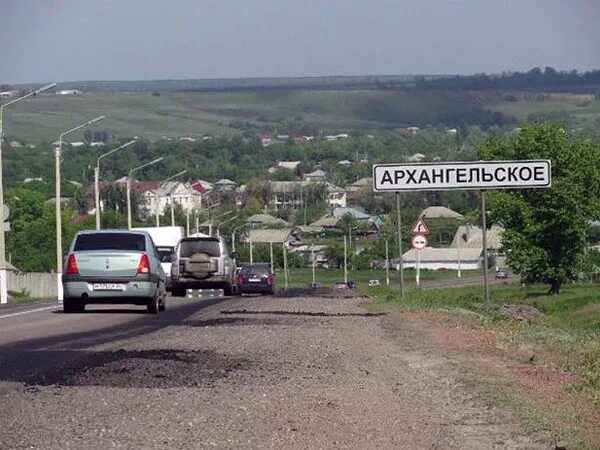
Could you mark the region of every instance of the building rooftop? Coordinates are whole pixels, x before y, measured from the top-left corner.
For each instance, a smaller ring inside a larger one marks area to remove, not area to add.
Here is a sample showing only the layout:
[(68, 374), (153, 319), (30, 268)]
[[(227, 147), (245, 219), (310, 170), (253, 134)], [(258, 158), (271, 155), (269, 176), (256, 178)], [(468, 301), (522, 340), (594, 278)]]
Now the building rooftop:
[(429, 218), (433, 219), (442, 218), (448, 218), (464, 220), (464, 216), (448, 208), (441, 206), (433, 206), (426, 208), (422, 211), (420, 216), (424, 218)]

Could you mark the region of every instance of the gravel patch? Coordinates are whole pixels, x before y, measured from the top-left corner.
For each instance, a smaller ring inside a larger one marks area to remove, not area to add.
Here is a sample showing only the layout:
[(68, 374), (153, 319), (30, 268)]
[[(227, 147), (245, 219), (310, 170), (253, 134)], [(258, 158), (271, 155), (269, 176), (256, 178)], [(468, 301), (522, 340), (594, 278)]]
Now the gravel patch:
[(481, 399), (475, 387), (464, 382), (464, 368), (441, 351), (423, 332), (396, 316), (370, 314), (360, 307), (361, 298), (295, 296), (291, 297), (248, 297), (227, 299), (184, 317), (174, 314), (171, 321), (140, 334), (95, 345), (81, 346), (61, 362), (61, 354), (70, 343), (35, 350), (41, 359), (49, 351), (58, 362), (49, 369), (24, 371), (20, 378), (0, 371), (0, 403), (5, 420), (0, 432), (0, 448), (89, 449), (109, 448), (180, 449), (213, 448), (280, 448), (517, 449), (551, 449), (547, 435), (526, 433), (509, 410), (499, 409)]

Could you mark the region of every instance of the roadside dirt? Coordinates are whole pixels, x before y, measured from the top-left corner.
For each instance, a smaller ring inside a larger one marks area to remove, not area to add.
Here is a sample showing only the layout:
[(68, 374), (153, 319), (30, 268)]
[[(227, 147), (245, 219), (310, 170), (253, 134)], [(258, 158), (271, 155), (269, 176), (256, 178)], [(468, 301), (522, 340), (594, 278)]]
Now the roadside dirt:
[[(577, 376), (560, 369), (560, 355), (533, 346), (513, 345), (511, 336), (503, 332), (477, 326), (473, 322), (440, 312), (431, 311), (405, 314), (406, 319), (429, 331), (431, 335), (439, 345), (458, 359), (462, 359), (482, 373), (490, 375), (504, 384), (505, 393), (516, 394), (525, 400), (531, 408), (539, 413), (552, 424), (568, 433), (577, 433), (579, 439), (591, 448), (600, 448), (600, 406), (594, 404), (584, 395), (568, 389), (579, 381)], [(516, 307), (511, 310), (507, 310), (507, 314), (517, 320), (535, 321), (539, 316), (538, 312)]]
[[(491, 449), (553, 449), (555, 444), (548, 432), (527, 433), (513, 412), (486, 399), (473, 379), (469, 365), (439, 344), (435, 334), (423, 328), (419, 317), (390, 316), (368, 313), (359, 305), (365, 298), (296, 296), (288, 298), (248, 297), (227, 299), (143, 334), (109, 340), (91, 345), (75, 337), (46, 345), (19, 344), (19, 354), (1, 348), (0, 395), (3, 423), (0, 429), (0, 449), (42, 448), (47, 449), (153, 448), (178, 449), (214, 448)], [(93, 313), (63, 316), (66, 331), (70, 322), (93, 317)], [(15, 371), (14, 357), (31, 363), (26, 370)], [(52, 368), (36, 369), (36, 361), (53, 362)], [(195, 300), (181, 299), (183, 305)], [(169, 320), (169, 312), (161, 320)]]

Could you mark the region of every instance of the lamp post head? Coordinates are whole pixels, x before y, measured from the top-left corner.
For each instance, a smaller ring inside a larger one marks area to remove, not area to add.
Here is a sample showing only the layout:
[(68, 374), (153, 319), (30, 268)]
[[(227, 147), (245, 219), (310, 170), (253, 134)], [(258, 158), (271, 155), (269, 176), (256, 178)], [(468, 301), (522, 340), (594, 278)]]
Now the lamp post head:
[(102, 120), (106, 118), (106, 116), (104, 115), (102, 115), (88, 121), (85, 125), (91, 125)]
[(36, 95), (50, 89), (54, 88), (57, 84), (55, 83), (51, 83), (38, 89), (33, 92), (33, 95)]

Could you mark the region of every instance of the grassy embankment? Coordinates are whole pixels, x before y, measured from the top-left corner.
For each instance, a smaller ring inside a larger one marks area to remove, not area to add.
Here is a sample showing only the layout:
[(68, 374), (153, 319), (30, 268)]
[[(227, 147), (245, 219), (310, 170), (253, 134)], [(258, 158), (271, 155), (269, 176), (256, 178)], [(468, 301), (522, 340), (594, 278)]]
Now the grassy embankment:
[[(460, 287), (439, 289), (409, 289), (402, 301), (398, 293), (384, 286), (366, 289), (359, 287), (374, 299), (369, 308), (376, 311), (402, 311), (433, 316), (449, 325), (447, 329), (463, 329), (454, 336), (476, 340), (479, 330), (488, 330), (494, 341), (491, 348), (504, 350), (503, 356), (513, 372), (509, 378), (487, 377), (487, 384), (494, 391), (494, 398), (513, 407), (528, 426), (542, 428), (550, 428), (558, 438), (566, 441), (578, 448), (597, 448), (598, 432), (590, 429), (598, 424), (596, 412), (600, 410), (600, 284), (566, 285), (559, 296), (547, 296), (548, 287), (540, 285), (523, 287), (517, 284), (493, 285), (489, 306), (483, 303), (481, 286)], [(569, 382), (554, 384), (554, 396), (545, 385), (562, 376)], [(513, 312), (523, 307), (537, 314), (524, 318)], [(532, 374), (545, 374), (532, 381), (525, 379)], [(513, 314), (501, 314), (502, 310), (512, 310)], [(520, 367), (521, 373), (513, 368)]]
[[(365, 289), (365, 293), (370, 293), (372, 288), (367, 287), (369, 280), (376, 279), (383, 285), (386, 283), (386, 274), (385, 270), (348, 270), (348, 280), (354, 281), (357, 285), (359, 289)], [(312, 270), (309, 268), (295, 268), (289, 270), (289, 287), (308, 287), (312, 280)], [(343, 270), (339, 269), (328, 269), (316, 268), (315, 275), (316, 281), (321, 282), (324, 287), (332, 286), (337, 281), (344, 281), (344, 275)], [(450, 280), (456, 278), (456, 271), (443, 271), (421, 270), (420, 275), (421, 281), (426, 282), (432, 280)], [(407, 285), (415, 285), (416, 270), (405, 270), (404, 275), (404, 280)], [(465, 278), (479, 276), (483, 274), (483, 270), (462, 270), (462, 277)], [(277, 286), (284, 287), (284, 275), (282, 269), (276, 270)], [(394, 270), (390, 270), (390, 282), (393, 287), (399, 283), (398, 272)]]

